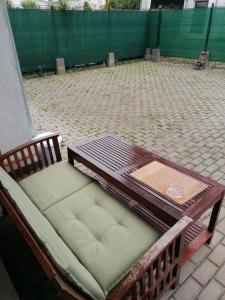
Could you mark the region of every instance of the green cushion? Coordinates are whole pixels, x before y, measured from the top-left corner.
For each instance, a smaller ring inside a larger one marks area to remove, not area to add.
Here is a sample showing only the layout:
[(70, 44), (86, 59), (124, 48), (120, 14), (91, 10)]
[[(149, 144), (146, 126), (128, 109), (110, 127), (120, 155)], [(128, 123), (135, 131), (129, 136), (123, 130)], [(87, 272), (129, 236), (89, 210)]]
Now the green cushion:
[(0, 182), (3, 186), (9, 193), (16, 205), (18, 209), (23, 215), (31, 227), (34, 231), (41, 242), (45, 246), (52, 257), (57, 264), (79, 288), (89, 295), (94, 299), (101, 300), (105, 299), (105, 296), (101, 288), (96, 280), (86, 268), (81, 264), (77, 258), (70, 249), (65, 243), (58, 235), (55, 230), (49, 222), (41, 213), (28, 197), (17, 183), (0, 167)]
[(54, 227), (60, 236), (81, 262), (90, 272), (100, 285), (106, 296), (109, 291), (116, 283), (121, 278), (155, 241), (159, 239), (160, 233), (126, 208), (119, 201), (99, 187), (96, 183), (92, 183), (59, 202), (44, 212), (45, 215)]
[(42, 211), (46, 209), (60, 200), (66, 197), (82, 188), (91, 182), (90, 178), (78, 170), (73, 166), (66, 161), (62, 161), (64, 162), (57, 163), (33, 175), (28, 177), (20, 182), (20, 185), (22, 188), (40, 210)]
[(68, 275), (77, 286), (93, 298), (100, 300), (105, 298), (112, 287), (122, 278), (149, 247), (160, 237), (160, 233), (154, 228), (147, 224), (139, 217), (126, 208), (116, 199), (94, 183), (87, 177), (66, 162), (62, 162), (41, 171), (20, 182), (23, 189), (2, 169), (0, 169), (0, 180), (4, 186), (10, 193), (17, 206), (56, 262)]

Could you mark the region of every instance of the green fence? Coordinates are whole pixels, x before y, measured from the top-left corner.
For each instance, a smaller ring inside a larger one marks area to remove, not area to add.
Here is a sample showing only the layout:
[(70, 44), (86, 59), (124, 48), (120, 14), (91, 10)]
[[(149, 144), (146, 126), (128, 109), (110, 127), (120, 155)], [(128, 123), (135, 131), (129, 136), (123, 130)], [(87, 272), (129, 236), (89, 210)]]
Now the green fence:
[(198, 8), (200, 9), (178, 10), (169, 10), (145, 12), (137, 11), (99, 11), (89, 12), (69, 10), (70, 11), (10, 9), (9, 13), (16, 46), (22, 71), (27, 72), (34, 71), (38, 69), (53, 69), (56, 57), (62, 57), (65, 59), (66, 67), (71, 67), (76, 65), (101, 62), (105, 61), (108, 52), (115, 52), (116, 59), (123, 59), (143, 56), (146, 48), (151, 48), (160, 47), (162, 55), (192, 58), (198, 58), (200, 51), (205, 50), (210, 51), (210, 60), (225, 61), (225, 8)]
[[(210, 60), (225, 61), (225, 8), (201, 8), (197, 9), (177, 10), (160, 11), (150, 13), (152, 27), (150, 30), (150, 42), (149, 47), (153, 48), (157, 46), (157, 35), (159, 32), (159, 41), (158, 45), (160, 48), (161, 54), (165, 56), (183, 57), (190, 58), (198, 58), (200, 51), (205, 50), (210, 52)], [(158, 20), (161, 13), (161, 20), (159, 24)]]
[(202, 8), (202, 9), (185, 10), (167, 11), (162, 11), (161, 24), (160, 45), (161, 53), (162, 55), (171, 56), (193, 58), (197, 58), (201, 50), (204, 50), (207, 33), (207, 25), (209, 20), (210, 10)]
[(132, 11), (122, 12), (113, 12), (101, 11), (89, 12), (69, 10), (70, 11), (33, 10), (13, 9), (9, 11), (11, 23), (22, 72), (28, 72), (37, 70), (38, 68), (45, 69), (50, 69), (54, 68), (55, 58), (62, 57), (65, 59), (66, 67), (71, 67), (76, 65), (101, 62), (105, 61), (108, 52), (113, 51), (118, 59), (133, 57), (143, 56), (145, 51), (147, 35), (146, 37), (149, 16), (149, 12)]

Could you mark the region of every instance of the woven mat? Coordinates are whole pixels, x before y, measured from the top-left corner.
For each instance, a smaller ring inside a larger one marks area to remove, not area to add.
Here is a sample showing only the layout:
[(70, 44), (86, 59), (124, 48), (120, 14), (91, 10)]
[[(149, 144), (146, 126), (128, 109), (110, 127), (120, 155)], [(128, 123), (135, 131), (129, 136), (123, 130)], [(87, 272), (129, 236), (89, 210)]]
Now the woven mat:
[(208, 186), (204, 183), (189, 176), (174, 169), (156, 161), (154, 161), (131, 173), (130, 175), (134, 178), (161, 193), (161, 194), (170, 198), (177, 203), (183, 204), (207, 188)]

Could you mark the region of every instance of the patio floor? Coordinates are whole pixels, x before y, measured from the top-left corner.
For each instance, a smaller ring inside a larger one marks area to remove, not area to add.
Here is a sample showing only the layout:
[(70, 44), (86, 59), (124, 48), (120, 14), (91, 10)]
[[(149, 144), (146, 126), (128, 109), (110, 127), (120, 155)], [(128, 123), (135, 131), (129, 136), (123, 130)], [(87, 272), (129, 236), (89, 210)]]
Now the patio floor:
[[(25, 86), (29, 99), (35, 127), (39, 131), (57, 131), (62, 135), (64, 145), (63, 149), (64, 157), (66, 157), (66, 145), (72, 142), (106, 133), (116, 134), (170, 159), (175, 162), (213, 178), (225, 184), (225, 70), (216, 70), (194, 71), (191, 65), (174, 64), (165, 62), (157, 63), (138, 61), (132, 63), (122, 64), (112, 68), (89, 69), (84, 71), (71, 71), (62, 76), (53, 75), (24, 80)], [(225, 299), (225, 205), (224, 203), (213, 241), (210, 246), (204, 245), (182, 269), (180, 286), (175, 291), (171, 291), (165, 298), (178, 300), (207, 299), (214, 300)], [(206, 223), (208, 218), (206, 213), (205, 218)]]

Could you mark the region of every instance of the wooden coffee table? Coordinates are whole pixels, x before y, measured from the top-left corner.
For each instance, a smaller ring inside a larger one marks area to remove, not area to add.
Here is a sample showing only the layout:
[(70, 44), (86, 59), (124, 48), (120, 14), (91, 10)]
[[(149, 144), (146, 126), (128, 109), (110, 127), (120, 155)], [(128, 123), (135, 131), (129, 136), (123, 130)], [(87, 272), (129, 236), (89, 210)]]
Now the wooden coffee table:
[[(146, 221), (158, 227), (164, 232), (168, 230), (171, 226), (185, 215), (190, 217), (195, 221), (187, 231), (183, 256), (183, 263), (191, 257), (204, 242), (209, 243), (213, 235), (216, 223), (221, 206), (225, 190), (224, 186), (209, 178), (204, 177), (199, 174), (189, 170), (153, 153), (119, 138), (111, 135), (96, 138), (77, 144), (73, 144), (68, 147), (68, 158), (70, 163), (73, 164), (75, 160), (85, 165), (95, 173), (95, 178), (108, 190), (116, 195), (120, 200), (125, 202), (132, 210), (144, 217)], [(184, 188), (187, 182), (190, 188), (187, 192), (181, 189), (182, 193), (186, 194), (186, 198), (179, 199), (180, 186), (170, 186), (171, 182), (181, 182)], [(205, 211), (213, 207), (210, 219), (208, 226), (204, 225), (199, 219)], [(173, 180), (168, 182), (169, 189), (165, 190), (165, 183), (168, 173)], [(161, 174), (164, 179), (161, 185), (157, 186), (158, 178)], [(146, 166), (153, 175), (145, 178)], [(197, 188), (198, 193), (194, 196), (191, 190), (192, 186)], [(145, 167), (142, 171), (141, 167)], [(142, 182), (140, 178), (144, 178)]]

